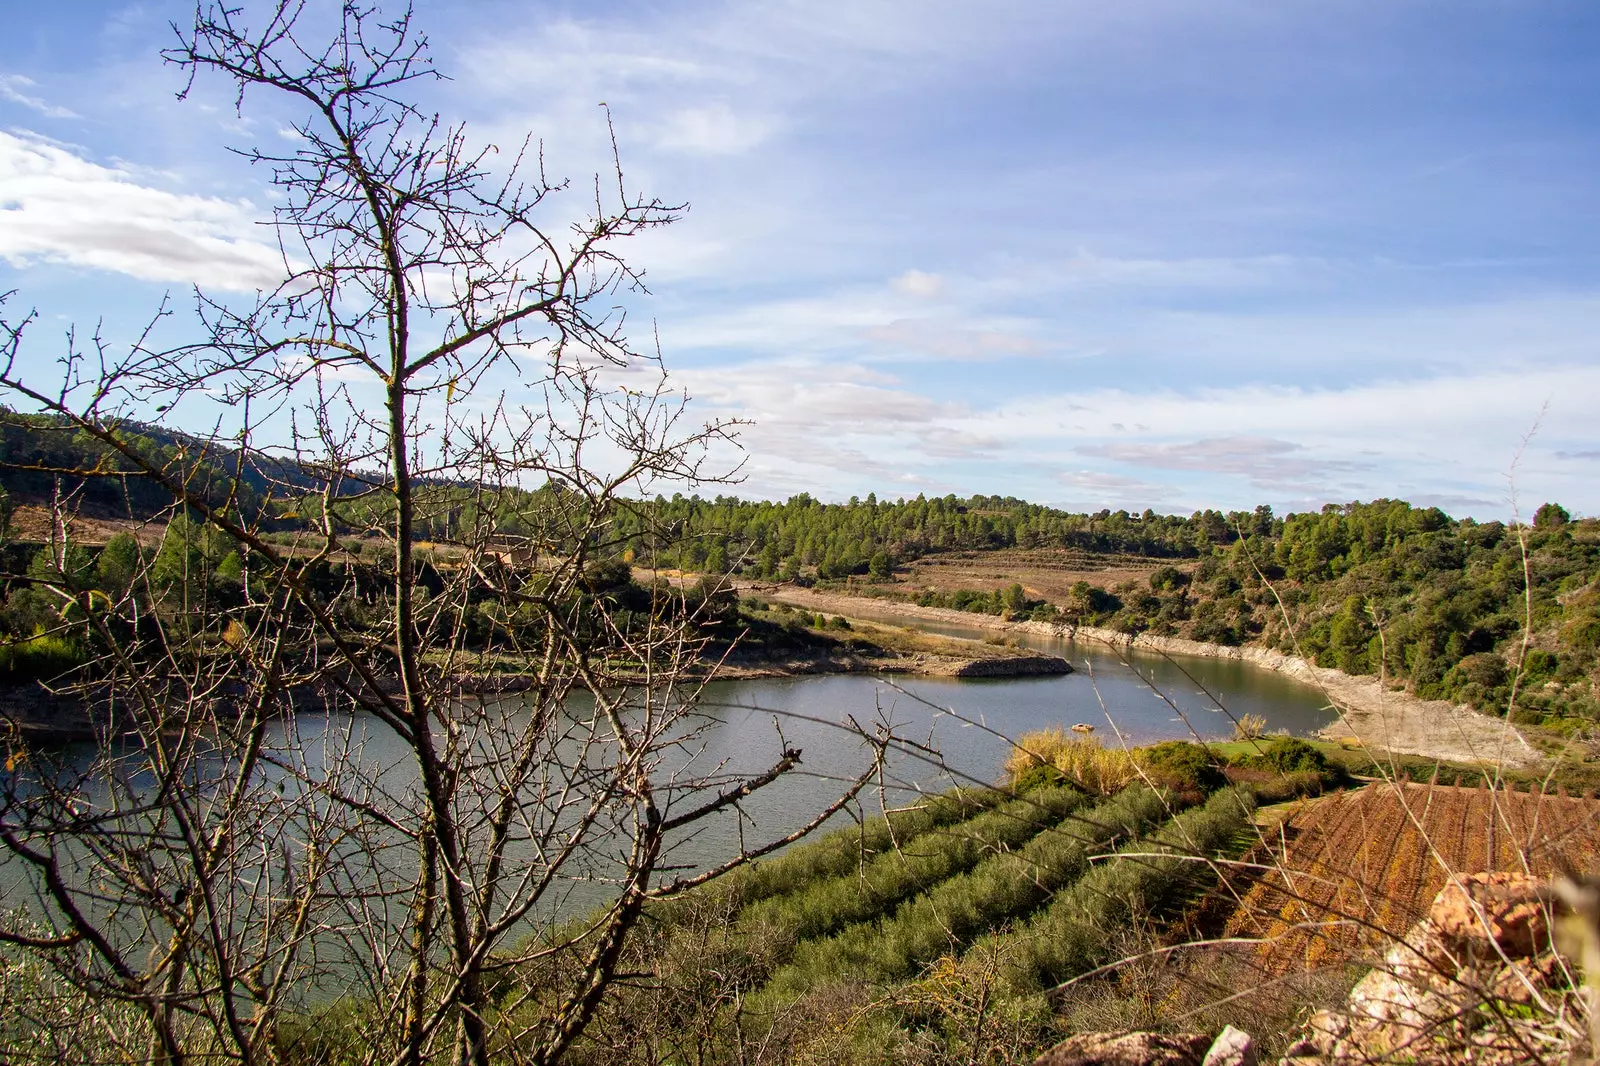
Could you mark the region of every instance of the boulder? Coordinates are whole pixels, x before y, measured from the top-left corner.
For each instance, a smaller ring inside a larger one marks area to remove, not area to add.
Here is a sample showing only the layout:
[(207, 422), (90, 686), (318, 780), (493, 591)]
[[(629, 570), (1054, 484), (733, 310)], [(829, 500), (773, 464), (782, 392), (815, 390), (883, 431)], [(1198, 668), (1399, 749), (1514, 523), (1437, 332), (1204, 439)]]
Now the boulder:
[(1258, 1066), (1258, 1055), (1254, 1040), (1250, 1033), (1238, 1029), (1231, 1025), (1227, 1025), (1212, 1043), (1204, 1058), (1202, 1066)]
[(1438, 894), (1428, 916), (1434, 932), (1448, 946), (1469, 956), (1483, 957), (1502, 953), (1511, 958), (1527, 958), (1550, 948), (1548, 912), (1542, 889), (1542, 881), (1522, 873), (1466, 873)]
[(1210, 1038), (1202, 1034), (1165, 1034), (1145, 1032), (1124, 1032), (1120, 1033), (1091, 1033), (1074, 1035), (1052, 1048), (1037, 1059), (1034, 1066), (1201, 1066), (1212, 1043)]
[[(1454, 1007), (1425, 986), (1420, 988), (1384, 970), (1375, 969), (1362, 978), (1350, 992), (1346, 1009), (1352, 1031), (1344, 1038), (1346, 1048), (1354, 1040), (1366, 1054), (1384, 1054), (1405, 1048), (1426, 1037), (1456, 1014)], [(1324, 1047), (1324, 1053), (1335, 1058), (1341, 1057), (1335, 1048)]]
[[(1313, 1061), (1339, 1066), (1395, 1059), (1431, 1064), (1472, 1062), (1477, 1066), (1513, 1066), (1525, 1060), (1531, 1034), (1546, 1022), (1531, 1010), (1566, 982), (1561, 959), (1550, 949), (1548, 886), (1525, 875), (1502, 873), (1466, 874), (1436, 897), (1428, 917), (1391, 945), (1380, 965), (1357, 982), (1341, 1011), (1319, 1011), (1308, 1020), (1305, 1042), (1316, 1057), (1289, 1055), (1283, 1062), (1307, 1066)], [(1513, 1009), (1497, 1013), (1497, 1024), (1485, 1025), (1481, 1005), (1490, 999)]]

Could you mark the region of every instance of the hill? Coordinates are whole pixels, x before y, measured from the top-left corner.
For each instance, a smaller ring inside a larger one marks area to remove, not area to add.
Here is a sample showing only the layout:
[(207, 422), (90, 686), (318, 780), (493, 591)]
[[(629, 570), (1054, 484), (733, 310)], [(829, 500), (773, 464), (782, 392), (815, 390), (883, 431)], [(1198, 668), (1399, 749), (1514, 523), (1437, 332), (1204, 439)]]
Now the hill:
[[(594, 553), (639, 565), (808, 585), (945, 607), (1233, 645), (1260, 644), (1356, 675), (1381, 674), (1425, 699), (1447, 699), (1568, 733), (1586, 730), (1600, 717), (1600, 519), (1573, 519), (1558, 504), (1545, 504), (1527, 526), (1452, 518), (1439, 510), (1383, 499), (1279, 517), (1265, 506), (1246, 512), (1198, 511), (1188, 517), (1117, 511), (1071, 513), (1007, 497), (863, 499), (827, 505), (803, 494), (782, 503), (679, 496), (621, 502), (610, 517), (611, 538)], [(103, 443), (47, 418), (0, 411), (0, 483), (8, 509), (66, 498), (79, 513), (101, 520), (90, 544), (108, 540), (107, 522), (163, 521), (171, 496)], [(269, 530), (292, 532), (319, 523), (326, 479), (317, 465), (219, 445), (155, 426), (128, 424), (126, 446)], [(559, 486), (491, 486), (437, 478), (422, 493), (420, 533), (441, 546), (470, 537), (482, 514), (495, 512), (502, 534), (559, 543), (565, 511), (583, 504)], [(355, 496), (367, 478), (336, 486), (332, 524), (353, 540), (383, 517), (383, 495)], [(42, 543), (50, 523), (34, 521), (14, 531), (13, 540)]]

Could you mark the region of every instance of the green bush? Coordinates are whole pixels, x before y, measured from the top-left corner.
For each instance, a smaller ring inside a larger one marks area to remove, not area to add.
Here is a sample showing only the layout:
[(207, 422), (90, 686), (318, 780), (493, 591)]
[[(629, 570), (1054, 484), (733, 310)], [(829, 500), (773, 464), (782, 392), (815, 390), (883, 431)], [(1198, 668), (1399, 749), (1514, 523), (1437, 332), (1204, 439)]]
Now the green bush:
[(1168, 741), (1142, 749), (1136, 755), (1154, 783), (1181, 792), (1196, 792), (1208, 794), (1227, 783), (1224, 773), (1211, 753), (1200, 745), (1183, 741)]
[(1239, 783), (1254, 794), (1259, 803), (1276, 803), (1306, 796), (1321, 795), (1338, 782), (1341, 776), (1337, 771), (1330, 770), (1326, 772), (1304, 771), (1281, 773), (1257, 771), (1265, 780), (1245, 776)]
[(1108, 962), (1115, 943), (1113, 933), (1131, 921), (1173, 913), (1215, 880), (1212, 868), (1204, 859), (1233, 847), (1247, 827), (1255, 800), (1246, 792), (1232, 789), (1216, 793), (1204, 806), (1177, 816), (1147, 839), (1135, 840), (1120, 850), (1118, 858), (1098, 865), (1066, 891), (1058, 894), (1049, 908), (1018, 929), (993, 942), (978, 944), (967, 956), (986, 966), (998, 954), (1006, 983), (1015, 992), (1029, 995)]
[(900, 901), (973, 867), (987, 856), (1022, 845), (1048, 825), (1054, 825), (1086, 801), (1083, 794), (1067, 787), (1038, 792), (960, 823), (911, 838), (865, 862), (857, 870), (809, 882), (804, 888), (750, 905), (739, 915), (739, 929), (772, 939), (797, 941), (827, 935), (849, 924), (869, 920), (894, 908)]
[(37, 632), (32, 636), (21, 640), (0, 641), (0, 675), (13, 680), (47, 680), (58, 677), (68, 671), (84, 664), (88, 655), (76, 641), (58, 634)]
[(1012, 785), (1013, 790), (1019, 794), (1024, 794), (1038, 789), (1059, 787), (1070, 782), (1066, 775), (1053, 765), (1038, 763), (1020, 772), (1014, 779)]
[(1258, 769), (1286, 773), (1309, 771), (1325, 774), (1330, 768), (1328, 760), (1317, 748), (1298, 738), (1280, 736), (1275, 738), (1258, 754), (1247, 755), (1235, 760), (1236, 764), (1251, 769)]
[(862, 821), (857, 825), (831, 832), (817, 840), (790, 848), (777, 857), (752, 864), (718, 882), (718, 891), (736, 892), (739, 900), (746, 905), (766, 898), (800, 890), (810, 882), (856, 871), (873, 857), (893, 849), (895, 842), (908, 840), (943, 826), (955, 824), (1004, 802), (1008, 795), (998, 790), (963, 788), (927, 798), (914, 806)]

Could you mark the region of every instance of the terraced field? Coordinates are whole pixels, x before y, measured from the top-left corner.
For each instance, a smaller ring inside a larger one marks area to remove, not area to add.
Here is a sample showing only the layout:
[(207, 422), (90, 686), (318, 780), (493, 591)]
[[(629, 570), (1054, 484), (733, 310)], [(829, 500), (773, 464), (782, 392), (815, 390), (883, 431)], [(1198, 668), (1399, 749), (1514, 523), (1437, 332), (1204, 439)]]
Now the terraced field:
[(625, 967), (650, 978), (611, 1000), (597, 1018), (583, 1055), (585, 1061), (621, 1063), (636, 1055), (649, 1019), (670, 1019), (671, 1039), (695, 1042), (661, 1054), (664, 1062), (728, 1055), (729, 1062), (756, 1048), (751, 1061), (791, 1061), (823, 1055), (831, 1040), (888, 1049), (907, 1040), (958, 1045), (963, 1056), (999, 1061), (1053, 1039), (1051, 1010), (1041, 991), (1111, 960), (1119, 949), (1118, 933), (1133, 923), (1159, 923), (1189, 908), (1217, 881), (1213, 858), (1238, 854), (1252, 842), (1253, 794), (1228, 787), (1192, 807), (1168, 792), (1137, 785), (1110, 796), (1092, 796), (1069, 787), (1038, 788), (1021, 795), (969, 789), (842, 831), (736, 875), (730, 882), (657, 910), (651, 934), (640, 939)]
[(1245, 894), (1226, 930), (1229, 936), (1265, 938), (1255, 960), (1267, 976), (1355, 960), (1387, 939), (1405, 934), (1447, 882), (1450, 872), (1497, 870), (1552, 874), (1564, 864), (1577, 870), (1594, 869), (1600, 858), (1600, 800), (1575, 797), (1410, 784), (1378, 785), (1305, 802), (1287, 818), (1273, 847), (1259, 849), (1254, 859), (1270, 867)]

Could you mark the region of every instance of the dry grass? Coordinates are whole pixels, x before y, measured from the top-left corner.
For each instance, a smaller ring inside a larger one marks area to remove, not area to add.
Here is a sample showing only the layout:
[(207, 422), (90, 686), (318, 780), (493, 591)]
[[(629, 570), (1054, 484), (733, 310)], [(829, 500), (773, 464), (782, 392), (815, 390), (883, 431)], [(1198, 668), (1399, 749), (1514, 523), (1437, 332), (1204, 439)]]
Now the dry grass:
[(1248, 713), (1240, 714), (1233, 726), (1234, 739), (1239, 741), (1259, 739), (1265, 734), (1267, 723), (1265, 717)]
[(1175, 565), (1184, 570), (1192, 568), (1193, 560), (1169, 560), (1062, 549), (1003, 549), (999, 550), (940, 553), (913, 561), (901, 568), (902, 586), (917, 591), (930, 588), (946, 592), (962, 589), (993, 591), (1020, 582), (1030, 596), (1058, 604), (1066, 600), (1074, 583), (1083, 580), (1107, 589), (1128, 580), (1145, 581), (1152, 570), (1164, 565)]
[(1115, 793), (1140, 779), (1140, 765), (1133, 753), (1121, 748), (1104, 748), (1097, 738), (1073, 736), (1060, 726), (1022, 735), (1006, 764), (1006, 771), (1014, 779), (1034, 767), (1042, 765), (1052, 766), (1078, 787), (1091, 794), (1108, 795)]

